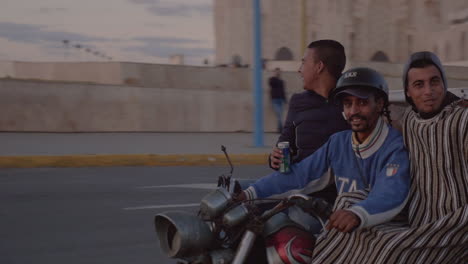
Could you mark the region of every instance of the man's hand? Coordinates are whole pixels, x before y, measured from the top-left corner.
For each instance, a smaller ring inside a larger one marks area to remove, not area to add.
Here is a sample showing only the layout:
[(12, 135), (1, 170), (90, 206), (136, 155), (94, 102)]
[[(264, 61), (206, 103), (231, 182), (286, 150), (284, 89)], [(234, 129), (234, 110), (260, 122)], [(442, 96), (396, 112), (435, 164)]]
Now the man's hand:
[(338, 210), (332, 214), (326, 227), (327, 230), (330, 230), (334, 228), (341, 232), (349, 232), (351, 231), (355, 228), (360, 225), (360, 219), (357, 215), (352, 212), (348, 210)]
[(239, 202), (243, 201), (247, 199), (246, 195), (244, 191), (241, 191), (239, 194), (235, 195), (234, 194), (233, 200), (237, 202)]
[(270, 166), (275, 169), (279, 169), (280, 168), (281, 160), (283, 157), (282, 152), (279, 148), (275, 147), (274, 147), (272, 152), (270, 155)]

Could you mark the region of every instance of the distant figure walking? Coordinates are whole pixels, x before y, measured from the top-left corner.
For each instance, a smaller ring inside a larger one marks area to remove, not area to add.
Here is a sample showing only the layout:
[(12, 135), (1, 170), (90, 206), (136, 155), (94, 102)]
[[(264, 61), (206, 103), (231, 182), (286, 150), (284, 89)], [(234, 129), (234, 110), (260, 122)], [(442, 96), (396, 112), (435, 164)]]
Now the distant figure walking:
[(274, 70), (274, 75), (269, 79), (270, 93), (273, 107), (277, 120), (277, 132), (281, 134), (283, 126), (282, 123), (283, 104), (286, 103), (285, 88), (284, 82), (281, 78), (281, 71), (279, 67)]

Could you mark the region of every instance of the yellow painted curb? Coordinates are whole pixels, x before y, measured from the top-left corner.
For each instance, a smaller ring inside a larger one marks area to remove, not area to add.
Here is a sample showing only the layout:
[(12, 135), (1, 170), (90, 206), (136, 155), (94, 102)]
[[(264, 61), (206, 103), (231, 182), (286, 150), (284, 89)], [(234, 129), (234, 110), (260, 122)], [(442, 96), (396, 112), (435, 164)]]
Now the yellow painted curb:
[[(75, 155), (53, 156), (0, 156), (0, 168), (26, 168), (49, 167), (99, 167), (122, 166), (199, 166), (228, 165), (224, 154), (176, 154), (170, 155), (148, 154), (130, 154), (128, 155)], [(262, 165), (267, 164), (268, 154), (230, 154), (229, 156), (234, 165)]]

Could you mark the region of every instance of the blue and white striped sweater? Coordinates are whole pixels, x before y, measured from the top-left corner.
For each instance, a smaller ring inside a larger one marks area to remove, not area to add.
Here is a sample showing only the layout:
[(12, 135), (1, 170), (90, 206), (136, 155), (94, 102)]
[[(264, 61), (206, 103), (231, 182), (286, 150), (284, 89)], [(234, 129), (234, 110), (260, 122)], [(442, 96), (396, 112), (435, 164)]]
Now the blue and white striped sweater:
[[(289, 173), (285, 174), (275, 172), (258, 180), (245, 191), (249, 198), (264, 198), (280, 194), (301, 192), (306, 193), (314, 192), (322, 189), (334, 180), (338, 193), (349, 192), (370, 188), (369, 196), (364, 200), (348, 208), (361, 218), (361, 227), (368, 227), (390, 220), (402, 210), (407, 200), (410, 182), (408, 154), (404, 147), (401, 133), (386, 125), (381, 118), (376, 127), (364, 144), (354, 146), (352, 138), (353, 134), (351, 130), (339, 132), (331, 136), (327, 142), (313, 154), (299, 163), (293, 164)], [(331, 168), (335, 174), (333, 180), (327, 170)]]

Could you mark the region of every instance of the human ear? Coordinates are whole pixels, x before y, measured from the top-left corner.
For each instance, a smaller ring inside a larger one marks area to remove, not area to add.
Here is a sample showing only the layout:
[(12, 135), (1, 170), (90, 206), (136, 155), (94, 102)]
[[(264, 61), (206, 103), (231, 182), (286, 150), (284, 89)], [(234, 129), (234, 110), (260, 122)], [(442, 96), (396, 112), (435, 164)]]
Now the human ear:
[(319, 61), (318, 64), (318, 72), (322, 72), (325, 68), (325, 66), (323, 62), (321, 61)]
[(376, 102), (377, 107), (379, 112), (383, 111), (384, 106), (385, 104), (384, 99), (380, 97), (380, 98), (377, 99)]
[(407, 87), (405, 93), (407, 97), (411, 97), (409, 93), (409, 89)]

